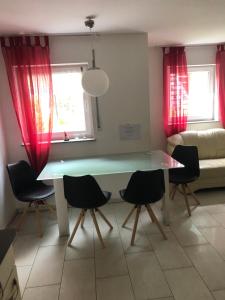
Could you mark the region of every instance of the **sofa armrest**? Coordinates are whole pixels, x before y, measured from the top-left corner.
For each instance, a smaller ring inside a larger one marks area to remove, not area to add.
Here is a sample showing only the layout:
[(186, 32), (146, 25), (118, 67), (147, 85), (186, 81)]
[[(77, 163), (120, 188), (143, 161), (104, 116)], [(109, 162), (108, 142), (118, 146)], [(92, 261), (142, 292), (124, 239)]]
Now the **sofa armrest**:
[(172, 153), (176, 145), (184, 145), (184, 142), (182, 136), (180, 134), (177, 134), (173, 135), (167, 138), (167, 151), (169, 154), (173, 154)]

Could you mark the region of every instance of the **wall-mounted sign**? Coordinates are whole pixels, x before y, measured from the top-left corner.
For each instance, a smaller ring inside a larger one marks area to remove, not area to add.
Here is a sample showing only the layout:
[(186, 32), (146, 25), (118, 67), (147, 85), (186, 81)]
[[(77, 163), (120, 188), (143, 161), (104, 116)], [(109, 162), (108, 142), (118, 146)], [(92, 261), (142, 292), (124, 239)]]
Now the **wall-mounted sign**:
[(140, 124), (122, 124), (119, 126), (119, 130), (120, 140), (139, 140), (141, 137), (141, 128)]

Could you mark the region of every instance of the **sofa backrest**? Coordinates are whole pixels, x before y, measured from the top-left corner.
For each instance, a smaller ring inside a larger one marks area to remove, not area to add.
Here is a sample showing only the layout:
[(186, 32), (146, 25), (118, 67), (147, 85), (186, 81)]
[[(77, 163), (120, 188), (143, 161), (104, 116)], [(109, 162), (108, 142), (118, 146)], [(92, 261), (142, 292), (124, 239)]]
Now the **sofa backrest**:
[(225, 157), (225, 129), (217, 128), (215, 129), (211, 129), (196, 131), (187, 131), (176, 134), (168, 138), (168, 152), (171, 153), (173, 149), (177, 144), (186, 145), (194, 145), (198, 147), (199, 159), (221, 158)]

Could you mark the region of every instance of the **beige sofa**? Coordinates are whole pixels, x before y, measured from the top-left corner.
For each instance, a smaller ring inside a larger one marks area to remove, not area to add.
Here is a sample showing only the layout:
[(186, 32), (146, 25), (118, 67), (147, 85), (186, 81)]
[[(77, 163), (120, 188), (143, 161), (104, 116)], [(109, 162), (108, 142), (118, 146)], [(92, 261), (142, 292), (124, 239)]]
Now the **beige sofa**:
[(194, 145), (198, 147), (200, 167), (200, 178), (195, 182), (189, 185), (194, 192), (199, 189), (217, 187), (225, 187), (225, 129), (216, 128), (218, 129), (211, 129), (199, 131), (187, 131), (176, 134), (172, 136), (167, 139), (167, 150), (170, 155), (173, 151), (174, 147), (179, 144), (182, 145)]

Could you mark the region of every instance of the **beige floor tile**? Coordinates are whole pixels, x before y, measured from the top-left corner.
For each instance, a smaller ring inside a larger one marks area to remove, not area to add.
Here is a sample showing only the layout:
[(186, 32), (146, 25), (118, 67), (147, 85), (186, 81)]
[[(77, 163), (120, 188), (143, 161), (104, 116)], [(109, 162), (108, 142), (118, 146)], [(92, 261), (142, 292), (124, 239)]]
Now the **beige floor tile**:
[[(126, 218), (131, 209), (132, 209), (133, 205), (132, 205), (128, 203), (123, 201), (124, 202), (122, 202), (115, 204), (114, 205), (115, 216), (118, 226), (121, 226)], [(128, 222), (127, 224), (128, 226), (132, 226), (133, 222), (133, 215)]]
[(215, 300), (224, 300), (225, 298), (225, 290), (221, 290), (219, 291), (214, 291), (213, 293)]
[(225, 211), (224, 213), (220, 213), (214, 214), (212, 216), (221, 226), (225, 227)]
[(208, 245), (200, 245), (191, 247), (187, 247), (185, 250), (191, 260), (205, 282), (211, 291), (212, 290), (225, 289), (225, 262), (217, 252), (211, 245), (207, 244)]
[(203, 228), (220, 226), (220, 225), (209, 213), (204, 211), (201, 207), (199, 207), (194, 211), (192, 213), (191, 219), (193, 224), (198, 228)]
[(136, 233), (134, 244), (132, 247), (130, 243), (131, 243), (132, 229), (130, 228), (121, 228), (120, 230), (120, 234), (122, 242), (123, 247), (125, 254), (129, 253), (140, 252), (152, 251), (153, 249), (151, 244), (144, 231), (139, 229)]
[[(20, 235), (32, 235), (37, 236), (37, 221), (35, 212), (29, 212), (20, 230), (17, 234)], [(57, 221), (56, 217), (52, 216), (49, 212), (45, 210), (41, 210), (41, 220), (43, 229), (43, 233), (47, 227), (57, 223)], [(12, 228), (16, 228), (18, 222), (21, 216), (21, 213), (19, 213), (10, 225), (9, 227)]]
[(70, 247), (66, 247), (66, 254), (65, 259), (68, 260), (83, 258), (93, 258), (94, 256), (94, 249), (93, 230), (90, 228), (85, 227), (83, 228), (79, 228), (74, 238)]
[(54, 224), (47, 227), (41, 240), (40, 246), (48, 246), (59, 245), (63, 245), (67, 243), (68, 237), (60, 237), (59, 234), (58, 224)]
[(121, 276), (119, 277), (114, 277), (101, 279), (97, 279), (97, 299), (100, 300), (119, 300), (117, 299), (126, 300), (130, 300), (134, 299), (130, 280), (129, 276)]
[[(134, 221), (133, 215), (124, 230), (121, 226), (132, 207), (129, 203), (124, 202), (108, 204), (101, 208), (114, 227), (113, 231), (109, 231), (108, 226), (98, 217), (101, 232), (107, 247), (102, 249), (93, 227), (93, 222), (88, 212), (85, 222), (84, 229), (79, 228), (71, 248), (65, 247), (67, 238), (59, 238), (56, 220), (47, 212), (42, 212), (44, 235), (42, 239), (37, 238), (35, 214), (30, 213), (24, 226), (17, 236), (14, 248), (21, 290), (27, 285), (24, 295), (24, 299), (57, 300), (62, 273), (63, 255), (66, 251), (66, 258), (60, 300), (98, 299), (133, 299), (132, 287), (135, 291), (135, 299), (168, 300), (208, 300), (212, 298), (207, 288), (214, 289), (213, 295), (216, 300), (225, 300), (224, 274), (225, 244), (225, 202), (224, 191), (211, 191), (196, 193), (202, 205), (198, 207), (192, 206), (192, 217), (188, 218), (186, 209), (182, 195), (176, 195), (176, 199), (171, 203), (171, 227), (162, 226), (169, 237), (169, 241), (164, 242), (157, 227), (151, 223), (148, 215), (144, 207), (141, 213), (134, 247), (130, 246), (131, 233)], [(71, 231), (80, 210), (73, 208), (69, 210)], [(153, 206), (154, 212), (162, 224), (161, 202), (157, 202)], [(173, 297), (160, 266), (160, 262), (164, 269), (171, 268), (179, 268), (175, 270), (166, 270), (165, 274), (170, 278), (170, 285), (174, 293)], [(27, 287), (32, 280), (35, 287)], [(132, 286), (129, 281), (128, 269), (132, 280)], [(124, 252), (127, 259), (128, 267), (124, 258)], [(196, 269), (189, 267), (192, 262)], [(41, 247), (38, 252), (39, 245), (51, 247)], [(96, 279), (95, 279), (95, 265), (96, 260)], [(95, 289), (95, 281), (96, 280), (97, 296)], [(63, 251), (55, 250), (61, 247)], [(40, 284), (46, 285), (39, 288)], [(11, 226), (15, 226), (15, 221)], [(184, 252), (180, 245), (184, 247)]]
[(122, 202), (118, 203), (109, 203), (99, 208), (101, 209), (101, 210), (106, 216), (107, 217), (111, 219), (111, 218), (115, 218), (116, 214), (116, 210), (118, 206), (119, 203), (119, 206)]
[(65, 262), (63, 271), (62, 282), (60, 291), (60, 295), (59, 300), (96, 300), (95, 282), (94, 259), (78, 259), (80, 260), (67, 261)]
[(61, 280), (61, 279), (65, 249), (65, 246), (59, 245), (61, 246), (54, 246), (40, 247), (39, 249), (33, 265), (27, 285), (27, 287), (33, 287), (45, 285), (59, 284)]
[(96, 277), (99, 278), (114, 276), (124, 275), (128, 274), (128, 272), (125, 258), (122, 246), (121, 240), (117, 238), (113, 239), (109, 239), (104, 241), (106, 246), (105, 248), (102, 248), (99, 242), (100, 241), (96, 241), (95, 246), (95, 257), (96, 273)]
[(15, 257), (15, 260), (16, 266), (21, 266), (32, 265), (34, 261), (36, 255), (41, 241), (41, 239), (33, 235), (20, 235), (22, 236), (17, 236), (15, 241), (13, 245)]
[(204, 236), (210, 243), (213, 247), (217, 248), (216, 249), (223, 258), (224, 260), (225, 258), (225, 229), (221, 227), (214, 227), (210, 228), (204, 228), (200, 229), (201, 232)]
[(213, 204), (205, 206), (204, 207), (207, 211), (208, 213), (212, 215), (215, 214), (221, 213), (225, 213), (225, 204), (218, 204), (212, 205)]
[(191, 266), (191, 263), (184, 251), (175, 238), (173, 233), (168, 232), (167, 235), (168, 240), (164, 240), (162, 236), (160, 235), (149, 235), (149, 237), (156, 255), (159, 261), (162, 268), (163, 269), (165, 269), (178, 268)]
[(170, 290), (167, 284), (162, 271), (158, 262), (153, 252), (144, 252), (138, 253), (128, 254), (126, 257), (129, 271), (135, 295), (135, 299), (139, 300), (150, 299), (165, 297), (169, 297), (171, 294)]
[[(25, 220), (19, 231), (18, 230), (17, 235), (37, 235), (37, 224), (34, 212), (28, 212)], [(16, 228), (19, 221), (22, 215), (22, 211), (21, 213), (18, 213), (9, 227), (12, 228)]]
[(173, 294), (176, 300), (213, 300), (213, 298), (211, 294), (202, 280), (195, 269), (193, 268), (182, 268), (184, 269), (169, 270), (165, 271), (165, 274)]
[(193, 245), (204, 244), (208, 242), (197, 228), (191, 221), (191, 218), (189, 218), (184, 220), (179, 220), (179, 222), (173, 222), (171, 226), (171, 229), (175, 235), (177, 239), (182, 246), (189, 246)]
[(27, 288), (24, 293), (23, 300), (54, 300), (58, 299), (59, 291), (59, 285), (54, 285), (50, 286), (46, 286), (33, 288)]
[(23, 295), (24, 291), (25, 288), (30, 274), (31, 268), (33, 266), (24, 266), (22, 267), (17, 267), (17, 271), (19, 284), (21, 295)]

